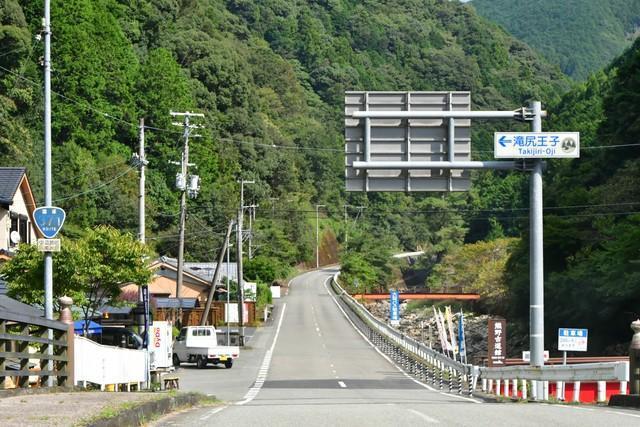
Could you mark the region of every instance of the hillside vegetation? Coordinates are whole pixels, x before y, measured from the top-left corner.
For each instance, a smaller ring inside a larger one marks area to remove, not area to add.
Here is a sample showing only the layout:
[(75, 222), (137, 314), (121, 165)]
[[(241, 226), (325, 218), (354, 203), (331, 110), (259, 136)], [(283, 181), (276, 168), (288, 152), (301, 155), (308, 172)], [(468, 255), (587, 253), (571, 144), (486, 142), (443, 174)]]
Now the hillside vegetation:
[(471, 3), (481, 15), (501, 25), (514, 35), (539, 51), (550, 61), (560, 65), (563, 72), (576, 79), (583, 80), (590, 74), (604, 67), (630, 45), (637, 35), (640, 28), (640, 0), (541, 0), (523, 1), (501, 0), (473, 0)]
[[(203, 111), (201, 137), (190, 139), (191, 172), (201, 176), (201, 191), (188, 205), (186, 252), (189, 259), (211, 261), (230, 218), (237, 212), (240, 178), (257, 181), (245, 187), (245, 202), (259, 205), (254, 226), (255, 270), (269, 265), (269, 277), (282, 277), (295, 264), (314, 260), (316, 211), (322, 227), (338, 235), (346, 287), (384, 291), (396, 268), (389, 260), (394, 251), (423, 249), (422, 268), (434, 273), (431, 284), (461, 285), (446, 270), (448, 264), (464, 269), (467, 258), (489, 259), (487, 251), (496, 250), (496, 272), (479, 269), (462, 272), (460, 278), (509, 302), (484, 306), (507, 315), (515, 321), (528, 322), (527, 241), (528, 173), (474, 173), (473, 191), (453, 195), (385, 193), (345, 194), (343, 179), (343, 96), (345, 90), (471, 90), (474, 109), (516, 109), (538, 98), (552, 114), (544, 128), (582, 131), (585, 150), (582, 160), (550, 162), (545, 178), (546, 227), (549, 328), (598, 319), (609, 328), (615, 323), (620, 336), (596, 329), (604, 346), (629, 335), (622, 326), (631, 311), (637, 293), (637, 218), (630, 214), (637, 201), (637, 147), (594, 148), (638, 141), (638, 45), (608, 69), (569, 92), (569, 80), (532, 49), (478, 15), (471, 5), (442, 0), (368, 1), (196, 0), (71, 0), (53, 3), (53, 202), (67, 210), (66, 238), (80, 237), (86, 228), (106, 223), (135, 234), (137, 226), (137, 172), (127, 161), (138, 146), (138, 119), (145, 118), (147, 154), (147, 239), (156, 254), (175, 256), (177, 252), (178, 196), (174, 183), (182, 145), (180, 128), (173, 126), (169, 111)], [(42, 45), (34, 37), (40, 30), (41, 2), (6, 0), (0, 10), (0, 165), (27, 165), (38, 202), (42, 203)], [(526, 129), (527, 124), (473, 123), (473, 159), (491, 159), (493, 130)], [(601, 301), (607, 304), (598, 317), (591, 315)], [(494, 281), (509, 290), (484, 286)], [(590, 293), (581, 299), (580, 289)], [(466, 242), (477, 246), (460, 248)]]

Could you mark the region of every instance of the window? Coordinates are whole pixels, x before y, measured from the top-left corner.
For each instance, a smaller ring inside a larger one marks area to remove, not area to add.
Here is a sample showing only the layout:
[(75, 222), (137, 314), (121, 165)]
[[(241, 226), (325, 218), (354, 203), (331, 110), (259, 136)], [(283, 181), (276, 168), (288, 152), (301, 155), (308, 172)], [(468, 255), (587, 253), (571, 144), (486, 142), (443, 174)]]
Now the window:
[(20, 241), (24, 243), (30, 243), (29, 239), (30, 235), (28, 231), (28, 222), (26, 217), (20, 215), (19, 220), (19, 232), (21, 240)]
[[(26, 216), (11, 212), (10, 215), (11, 224), (10, 233), (14, 231), (19, 233), (21, 243), (31, 243), (30, 241), (29, 222)], [(18, 245), (15, 243), (9, 237), (9, 247), (14, 247)]]

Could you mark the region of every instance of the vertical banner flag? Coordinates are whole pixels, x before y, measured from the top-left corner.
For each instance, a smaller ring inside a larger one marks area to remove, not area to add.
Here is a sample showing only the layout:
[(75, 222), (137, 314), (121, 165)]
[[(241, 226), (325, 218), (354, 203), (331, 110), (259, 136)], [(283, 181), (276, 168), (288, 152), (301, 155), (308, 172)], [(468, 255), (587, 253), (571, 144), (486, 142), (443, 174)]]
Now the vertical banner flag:
[(445, 345), (443, 349), (447, 351), (447, 353), (452, 352), (453, 349), (451, 343), (449, 342), (444, 316), (441, 310), (439, 308), (438, 310), (439, 320), (441, 329), (442, 337), (443, 340)]
[(438, 334), (443, 354), (447, 351), (448, 346), (444, 337), (443, 330), (440, 322), (440, 318), (438, 313), (433, 305), (434, 317), (436, 321), (436, 325)]
[(392, 325), (399, 325), (399, 292), (396, 290), (390, 290), (390, 321)]
[(463, 363), (467, 363), (466, 344), (464, 329), (464, 319), (463, 312), (461, 309), (459, 314), (458, 331), (458, 337), (459, 345), (460, 361)]
[(149, 325), (149, 294), (148, 285), (142, 285), (142, 296), (144, 308), (144, 332), (143, 339), (144, 347), (146, 348), (148, 344), (149, 334), (148, 335)]
[(450, 337), (452, 350), (453, 354), (453, 358), (456, 359), (456, 355), (458, 351), (456, 340), (456, 336), (454, 332), (451, 307), (446, 305), (445, 312), (449, 335)]

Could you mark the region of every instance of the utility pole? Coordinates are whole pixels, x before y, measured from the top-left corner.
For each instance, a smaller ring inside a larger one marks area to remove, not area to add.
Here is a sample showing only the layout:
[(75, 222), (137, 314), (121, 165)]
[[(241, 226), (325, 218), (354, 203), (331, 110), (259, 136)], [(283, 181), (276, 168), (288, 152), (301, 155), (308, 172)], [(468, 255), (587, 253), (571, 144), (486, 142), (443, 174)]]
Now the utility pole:
[[(44, 37), (44, 60), (43, 64), (44, 72), (44, 169), (44, 188), (45, 206), (52, 206), (52, 186), (51, 163), (51, 147), (52, 143), (51, 126), (51, 39), (50, 16), (50, 0), (44, 0), (44, 25), (43, 29)], [(44, 252), (44, 281), (45, 303), (45, 315), (46, 319), (53, 320), (53, 263), (52, 252)], [(53, 360), (49, 359), (47, 363), (47, 371), (53, 372)], [(50, 374), (47, 378), (47, 385), (50, 387), (54, 385), (53, 378)], [(53, 345), (47, 345), (47, 352), (50, 357), (53, 356)], [(48, 329), (48, 339), (53, 341), (53, 333), (52, 329)]]
[[(132, 166), (138, 168), (140, 172), (139, 179), (139, 195), (138, 199), (139, 217), (139, 225), (138, 238), (141, 243), (145, 244), (145, 175), (145, 168), (148, 163), (145, 156), (145, 141), (144, 143), (145, 133), (144, 118), (141, 118), (139, 124), (139, 152), (132, 155), (131, 162)], [(138, 302), (143, 303), (142, 286), (138, 286)]]
[(145, 157), (145, 135), (144, 118), (141, 118), (139, 125), (139, 151), (137, 159), (138, 166), (140, 170), (139, 185), (139, 201), (138, 205), (139, 209), (139, 231), (138, 236), (141, 243), (145, 244), (145, 227), (146, 229), (145, 220), (145, 168), (148, 163)]
[(255, 222), (255, 214), (256, 208), (259, 206), (254, 204), (255, 205), (250, 205), (246, 207), (249, 208), (249, 227), (248, 242), (249, 246), (248, 255), (250, 261), (253, 257), (253, 243), (252, 245), (253, 237), (253, 226)]
[(244, 347), (244, 339), (245, 331), (243, 315), (244, 309), (244, 290), (243, 267), (243, 227), (244, 205), (244, 184), (254, 184), (256, 181), (242, 180), (239, 181), (241, 187), (240, 198), (240, 206), (238, 211), (237, 226), (237, 272), (238, 290), (237, 294), (238, 298), (238, 316), (239, 338), (239, 345)]
[(325, 205), (317, 204), (316, 207), (316, 267), (318, 270), (319, 266), (319, 215), (319, 207), (325, 207)]
[(171, 111), (170, 115), (174, 117), (184, 117), (183, 123), (175, 122), (172, 125), (183, 127), (183, 133), (184, 143), (181, 161), (180, 160), (181, 172), (177, 174), (176, 185), (181, 194), (180, 213), (178, 259), (177, 274), (176, 297), (179, 302), (179, 307), (178, 322), (181, 323), (182, 302), (181, 299), (181, 289), (183, 282), (184, 248), (184, 238), (186, 218), (186, 203), (187, 189), (190, 197), (195, 198), (199, 189), (198, 176), (194, 175), (190, 177), (188, 175), (188, 167), (195, 165), (189, 163), (189, 136), (197, 137), (200, 135), (191, 135), (192, 130), (202, 126), (190, 124), (190, 117), (204, 117), (204, 114), (187, 112), (181, 113)]

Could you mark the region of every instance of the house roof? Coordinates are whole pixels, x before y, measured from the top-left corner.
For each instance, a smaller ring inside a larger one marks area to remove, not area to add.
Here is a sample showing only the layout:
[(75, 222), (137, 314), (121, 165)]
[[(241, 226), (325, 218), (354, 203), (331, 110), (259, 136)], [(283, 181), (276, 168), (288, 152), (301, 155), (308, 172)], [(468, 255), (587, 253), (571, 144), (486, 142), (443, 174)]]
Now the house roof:
[[(217, 264), (216, 262), (184, 262), (184, 271), (205, 281), (210, 284), (214, 275)], [(229, 265), (229, 279), (237, 282), (237, 266), (235, 262), (231, 262)], [(161, 260), (165, 263), (177, 269), (177, 261), (175, 258), (161, 257)], [(221, 265), (220, 280), (224, 282), (223, 278), (227, 276), (227, 265), (226, 262)]]
[(5, 280), (0, 279), (0, 295), (6, 295), (7, 291), (7, 284)]
[(16, 192), (26, 172), (26, 168), (22, 167), (0, 167), (0, 204), (7, 205), (11, 205), (13, 201)]
[(19, 313), (30, 316), (37, 317), (43, 317), (44, 315), (43, 310), (34, 307), (23, 303), (9, 297), (5, 295), (0, 295), (0, 313), (4, 312)]
[[(187, 309), (193, 308), (196, 306), (197, 300), (196, 298), (180, 298), (182, 299), (174, 298), (163, 298), (159, 297), (155, 299), (155, 303), (157, 308), (177, 308), (181, 307)], [(181, 299), (181, 304), (179, 303)]]

